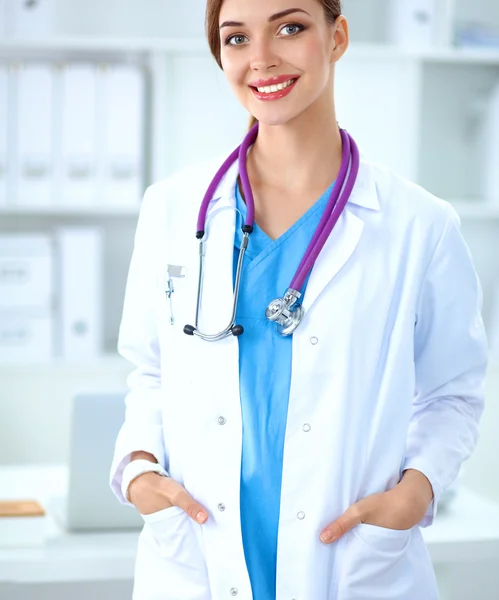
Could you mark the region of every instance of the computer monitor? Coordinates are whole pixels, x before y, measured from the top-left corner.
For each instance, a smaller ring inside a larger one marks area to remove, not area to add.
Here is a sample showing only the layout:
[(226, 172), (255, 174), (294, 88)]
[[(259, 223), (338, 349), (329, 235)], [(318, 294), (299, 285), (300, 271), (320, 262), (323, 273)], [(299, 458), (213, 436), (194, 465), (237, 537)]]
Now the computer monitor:
[(134, 507), (121, 505), (110, 489), (109, 476), (117, 435), (124, 420), (125, 408), (124, 400), (126, 392), (81, 393), (72, 398), (72, 412), (68, 494), (65, 515), (65, 525), (70, 531), (93, 530), (113, 530), (140, 529), (143, 525), (143, 519)]

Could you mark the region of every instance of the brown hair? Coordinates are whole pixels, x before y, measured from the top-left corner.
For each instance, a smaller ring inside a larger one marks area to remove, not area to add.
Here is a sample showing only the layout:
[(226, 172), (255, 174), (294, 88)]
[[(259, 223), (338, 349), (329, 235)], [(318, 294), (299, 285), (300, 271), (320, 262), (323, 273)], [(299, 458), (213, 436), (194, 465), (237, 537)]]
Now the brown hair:
[[(211, 52), (220, 68), (223, 69), (221, 59), (221, 45), (219, 27), (219, 16), (224, 0), (207, 0), (206, 15), (206, 32)], [(323, 4), (326, 20), (333, 25), (341, 14), (341, 0), (318, 0)], [(256, 122), (256, 118), (251, 116), (250, 129)]]

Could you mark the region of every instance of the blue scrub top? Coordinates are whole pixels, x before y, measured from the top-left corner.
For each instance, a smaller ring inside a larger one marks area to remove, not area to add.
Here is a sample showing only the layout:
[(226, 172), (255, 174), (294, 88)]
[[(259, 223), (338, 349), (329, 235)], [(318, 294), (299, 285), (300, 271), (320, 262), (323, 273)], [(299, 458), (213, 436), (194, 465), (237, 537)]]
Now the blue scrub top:
[[(283, 455), (292, 367), (292, 336), (284, 337), (277, 332), (277, 326), (266, 319), (265, 312), (270, 301), (285, 295), (319, 223), (334, 185), (334, 182), (320, 199), (286, 232), (274, 241), (255, 224), (244, 260), (236, 322), (244, 327), (245, 333), (238, 338), (239, 350), (240, 399), (242, 412), (243, 432), (241, 483), (241, 525), (246, 561), (252, 586), (254, 600), (274, 600), (276, 592), (276, 564)], [(248, 211), (238, 186), (236, 192), (237, 209), (234, 257), (234, 279), (243, 235), (241, 228)]]

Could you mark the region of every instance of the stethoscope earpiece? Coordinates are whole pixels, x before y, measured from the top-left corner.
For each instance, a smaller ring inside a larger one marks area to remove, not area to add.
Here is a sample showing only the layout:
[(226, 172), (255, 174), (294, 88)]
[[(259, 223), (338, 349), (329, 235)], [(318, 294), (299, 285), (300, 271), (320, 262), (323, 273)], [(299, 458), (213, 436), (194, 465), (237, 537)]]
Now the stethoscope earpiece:
[[(234, 337), (238, 337), (242, 335), (244, 333), (244, 329), (243, 326), (239, 325), (234, 325), (230, 330), (230, 331)], [(185, 334), (189, 336), (194, 336), (196, 331), (197, 331), (197, 328), (191, 325), (186, 325), (183, 330), (184, 334)], [(217, 337), (219, 336), (214, 336)], [(220, 339), (222, 338), (217, 338)], [(212, 340), (215, 341), (217, 340)]]
[(184, 334), (191, 336), (194, 336), (195, 329), (197, 329), (194, 326), (190, 325), (186, 325), (183, 330)]
[(238, 337), (242, 335), (244, 333), (244, 329), (243, 326), (239, 325), (235, 325), (231, 330), (234, 337)]

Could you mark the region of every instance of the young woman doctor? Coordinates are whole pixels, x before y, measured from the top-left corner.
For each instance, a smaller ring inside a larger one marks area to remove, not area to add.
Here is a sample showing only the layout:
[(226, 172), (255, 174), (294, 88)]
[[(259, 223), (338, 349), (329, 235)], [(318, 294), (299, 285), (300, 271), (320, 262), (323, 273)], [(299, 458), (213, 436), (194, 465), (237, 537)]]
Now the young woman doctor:
[[(191, 167), (147, 189), (138, 225), (119, 340), (120, 353), (136, 366), (129, 378), (126, 419), (119, 434), (111, 477), (117, 498), (134, 505), (145, 518), (136, 560), (135, 600), (221, 600), (235, 597), (246, 600), (435, 600), (438, 596), (434, 573), (419, 527), (432, 524), (440, 497), (476, 444), (488, 350), (481, 318), (481, 289), (454, 210), (446, 203), (357, 153), (355, 141), (337, 125), (333, 89), (335, 66), (347, 49), (349, 37), (339, 0), (207, 0), (207, 30), (212, 51), (241, 104), (259, 121), (219, 174), (223, 159)], [(231, 321), (234, 290), (238, 289), (236, 315)], [(200, 279), (200, 239), (203, 263)]]

